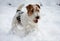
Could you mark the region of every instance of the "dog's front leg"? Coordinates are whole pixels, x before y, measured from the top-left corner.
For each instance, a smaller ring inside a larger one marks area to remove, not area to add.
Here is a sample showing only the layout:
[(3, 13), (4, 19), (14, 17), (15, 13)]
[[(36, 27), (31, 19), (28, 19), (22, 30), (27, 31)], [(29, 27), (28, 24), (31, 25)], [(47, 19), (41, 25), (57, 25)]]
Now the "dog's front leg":
[(25, 35), (28, 35), (31, 31), (31, 27), (32, 26), (28, 25), (27, 26), (26, 25), (24, 29), (25, 31)]

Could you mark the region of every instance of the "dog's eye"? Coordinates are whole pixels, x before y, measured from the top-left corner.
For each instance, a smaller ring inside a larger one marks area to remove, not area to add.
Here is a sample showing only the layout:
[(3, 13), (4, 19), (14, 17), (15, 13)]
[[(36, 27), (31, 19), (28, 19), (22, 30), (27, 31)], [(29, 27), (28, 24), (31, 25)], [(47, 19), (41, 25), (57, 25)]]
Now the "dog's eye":
[(38, 12), (40, 11), (38, 10), (37, 10)]
[(36, 6), (36, 11), (39, 12), (39, 10)]
[(31, 11), (32, 12), (34, 12), (33, 8)]
[(34, 11), (32, 10), (31, 10), (32, 12)]

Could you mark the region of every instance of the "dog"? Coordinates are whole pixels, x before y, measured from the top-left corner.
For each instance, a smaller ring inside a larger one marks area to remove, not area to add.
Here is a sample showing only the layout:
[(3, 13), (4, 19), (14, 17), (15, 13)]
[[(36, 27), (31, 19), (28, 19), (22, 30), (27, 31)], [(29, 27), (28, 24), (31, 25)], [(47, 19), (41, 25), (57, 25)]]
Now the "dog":
[(27, 11), (28, 12), (24, 12), (20, 10), (24, 7), (24, 4), (21, 4), (18, 8), (16, 12), (16, 14), (13, 19), (12, 22), (12, 30), (11, 28), (12, 33), (17, 34), (21, 36), (23, 36), (24, 33), (24, 36), (28, 35), (30, 32), (35, 31), (38, 27), (38, 22), (40, 18), (40, 5), (36, 4), (29, 4), (25, 7)]

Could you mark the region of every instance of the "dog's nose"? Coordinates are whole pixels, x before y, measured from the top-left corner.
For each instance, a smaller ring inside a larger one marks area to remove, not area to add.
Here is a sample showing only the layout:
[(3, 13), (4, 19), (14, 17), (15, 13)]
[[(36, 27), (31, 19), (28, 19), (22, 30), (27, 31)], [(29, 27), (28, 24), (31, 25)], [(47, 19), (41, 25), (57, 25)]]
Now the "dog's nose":
[(39, 19), (41, 17), (37, 16), (36, 19)]

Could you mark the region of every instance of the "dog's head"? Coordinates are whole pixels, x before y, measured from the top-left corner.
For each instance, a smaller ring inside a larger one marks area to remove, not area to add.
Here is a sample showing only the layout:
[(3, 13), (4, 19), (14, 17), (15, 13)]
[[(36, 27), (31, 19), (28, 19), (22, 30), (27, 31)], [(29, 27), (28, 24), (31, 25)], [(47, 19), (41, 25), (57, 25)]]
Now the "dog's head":
[(38, 4), (34, 4), (33, 6), (33, 4), (29, 4), (27, 7), (26, 5), (27, 13), (30, 19), (34, 21), (36, 23), (37, 23), (39, 18), (40, 18), (40, 14), (39, 16), (40, 12), (40, 6)]

